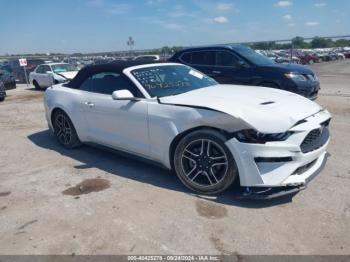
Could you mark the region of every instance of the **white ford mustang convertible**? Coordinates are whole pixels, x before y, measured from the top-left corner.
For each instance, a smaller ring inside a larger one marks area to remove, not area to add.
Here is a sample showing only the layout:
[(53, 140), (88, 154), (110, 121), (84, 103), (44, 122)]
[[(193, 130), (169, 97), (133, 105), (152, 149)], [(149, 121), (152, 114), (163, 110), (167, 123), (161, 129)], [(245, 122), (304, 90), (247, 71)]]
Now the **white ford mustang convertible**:
[(327, 157), (326, 148), (329, 142), (329, 126), (331, 115), (317, 104), (299, 95), (285, 91), (262, 87), (231, 85), (221, 85), (209, 77), (190, 67), (174, 63), (141, 64), (136, 62), (89, 66), (81, 70), (70, 83), (54, 85), (46, 90), (44, 98), (47, 121), (58, 140), (64, 147), (73, 148), (83, 143), (97, 144), (136, 155), (159, 163), (169, 169), (173, 169), (185, 186), (194, 191), (204, 194), (214, 194), (224, 191), (236, 180), (248, 192), (253, 189), (265, 190), (278, 188), (287, 193), (302, 189), (322, 168)]

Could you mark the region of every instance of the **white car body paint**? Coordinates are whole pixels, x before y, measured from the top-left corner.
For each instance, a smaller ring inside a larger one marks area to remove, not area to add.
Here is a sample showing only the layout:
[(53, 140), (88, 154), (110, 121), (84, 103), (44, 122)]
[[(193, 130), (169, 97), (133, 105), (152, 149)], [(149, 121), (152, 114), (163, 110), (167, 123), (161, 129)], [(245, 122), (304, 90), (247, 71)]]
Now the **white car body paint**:
[[(320, 111), (321, 107), (315, 103), (299, 95), (285, 91), (276, 89), (251, 86), (227, 85), (219, 85), (184, 93), (179, 95), (160, 98), (161, 102), (166, 103), (182, 105), (206, 107), (226, 113), (236, 118), (239, 118), (261, 133), (279, 133), (287, 130), (299, 120), (303, 119)], [(263, 104), (271, 101), (271, 104)], [(290, 110), (292, 105), (293, 110)]]
[[(132, 70), (148, 67), (172, 65), (179, 65), (172, 63), (134, 66), (126, 69), (122, 72), (138, 87), (145, 98), (138, 101), (122, 100), (113, 100), (111, 95), (98, 94), (67, 87), (61, 84), (52, 87), (46, 90), (44, 100), (47, 121), (52, 130), (51, 116), (54, 109), (59, 108), (65, 111), (71, 119), (82, 142), (91, 142), (100, 144), (150, 159), (160, 163), (170, 169), (171, 165), (170, 152), (171, 144), (178, 135), (189, 130), (200, 127), (209, 127), (223, 130), (229, 133), (247, 129), (253, 129), (265, 133), (275, 133), (291, 131), (295, 132), (285, 141), (257, 144), (240, 142), (235, 138), (228, 139), (226, 143), (238, 166), (241, 186), (265, 186), (272, 187), (292, 185), (303, 185), (315, 172), (321, 168), (326, 155), (326, 148), (329, 141), (319, 148), (308, 153), (302, 153), (300, 146), (302, 142), (311, 130), (321, 128), (321, 123), (331, 118), (330, 114), (315, 103), (301, 96), (284, 91), (261, 87), (257, 87), (230, 85), (221, 85), (204, 88), (173, 96), (158, 98), (152, 98), (137, 80), (132, 76)], [(283, 162), (255, 162), (256, 157), (270, 158), (291, 157), (293, 161)], [(314, 164), (301, 174), (293, 174), (297, 169), (310, 163)], [(303, 123), (297, 124), (302, 119)], [(274, 102), (263, 105), (267, 102)]]
[(71, 71), (67, 72), (62, 72), (57, 75), (62, 76), (63, 76), (67, 79), (71, 80), (72, 79), (77, 75), (78, 71)]

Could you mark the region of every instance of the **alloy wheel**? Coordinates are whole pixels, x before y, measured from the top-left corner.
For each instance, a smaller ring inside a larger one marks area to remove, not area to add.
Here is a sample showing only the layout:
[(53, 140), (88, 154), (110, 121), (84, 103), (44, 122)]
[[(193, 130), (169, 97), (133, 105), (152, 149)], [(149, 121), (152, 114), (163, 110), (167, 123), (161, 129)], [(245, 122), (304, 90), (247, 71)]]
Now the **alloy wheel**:
[(72, 128), (68, 119), (64, 114), (58, 114), (55, 119), (55, 127), (56, 135), (58, 139), (62, 144), (67, 145), (71, 142), (72, 136)]
[(189, 182), (197, 186), (204, 187), (214, 186), (222, 181), (225, 177), (227, 173), (228, 169), (228, 158), (223, 148), (217, 143), (211, 140), (207, 139), (198, 139), (188, 144), (182, 152), (181, 161), (183, 171), (189, 181)]

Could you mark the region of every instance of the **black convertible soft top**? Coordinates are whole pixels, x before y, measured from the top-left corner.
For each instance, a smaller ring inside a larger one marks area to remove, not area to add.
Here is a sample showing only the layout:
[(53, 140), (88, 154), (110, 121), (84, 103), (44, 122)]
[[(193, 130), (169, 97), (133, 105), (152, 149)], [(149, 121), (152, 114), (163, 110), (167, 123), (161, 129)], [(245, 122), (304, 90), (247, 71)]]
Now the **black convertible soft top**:
[(121, 74), (125, 68), (127, 68), (139, 65), (162, 63), (158, 61), (154, 62), (132, 61), (117, 61), (119, 62), (105, 63), (107, 64), (91, 65), (87, 66), (81, 69), (78, 73), (71, 81), (64, 85), (71, 88), (73, 88), (78, 89), (83, 82), (92, 75), (103, 72), (112, 72), (116, 73)]

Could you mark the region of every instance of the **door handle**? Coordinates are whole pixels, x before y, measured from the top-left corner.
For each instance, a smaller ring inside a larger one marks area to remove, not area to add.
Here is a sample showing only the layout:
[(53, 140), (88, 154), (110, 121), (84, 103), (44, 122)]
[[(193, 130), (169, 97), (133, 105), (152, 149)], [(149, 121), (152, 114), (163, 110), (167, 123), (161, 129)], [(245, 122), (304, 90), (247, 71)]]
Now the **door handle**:
[(211, 71), (215, 74), (221, 74), (221, 71)]
[(85, 102), (84, 104), (90, 107), (94, 107), (94, 104), (91, 102)]

